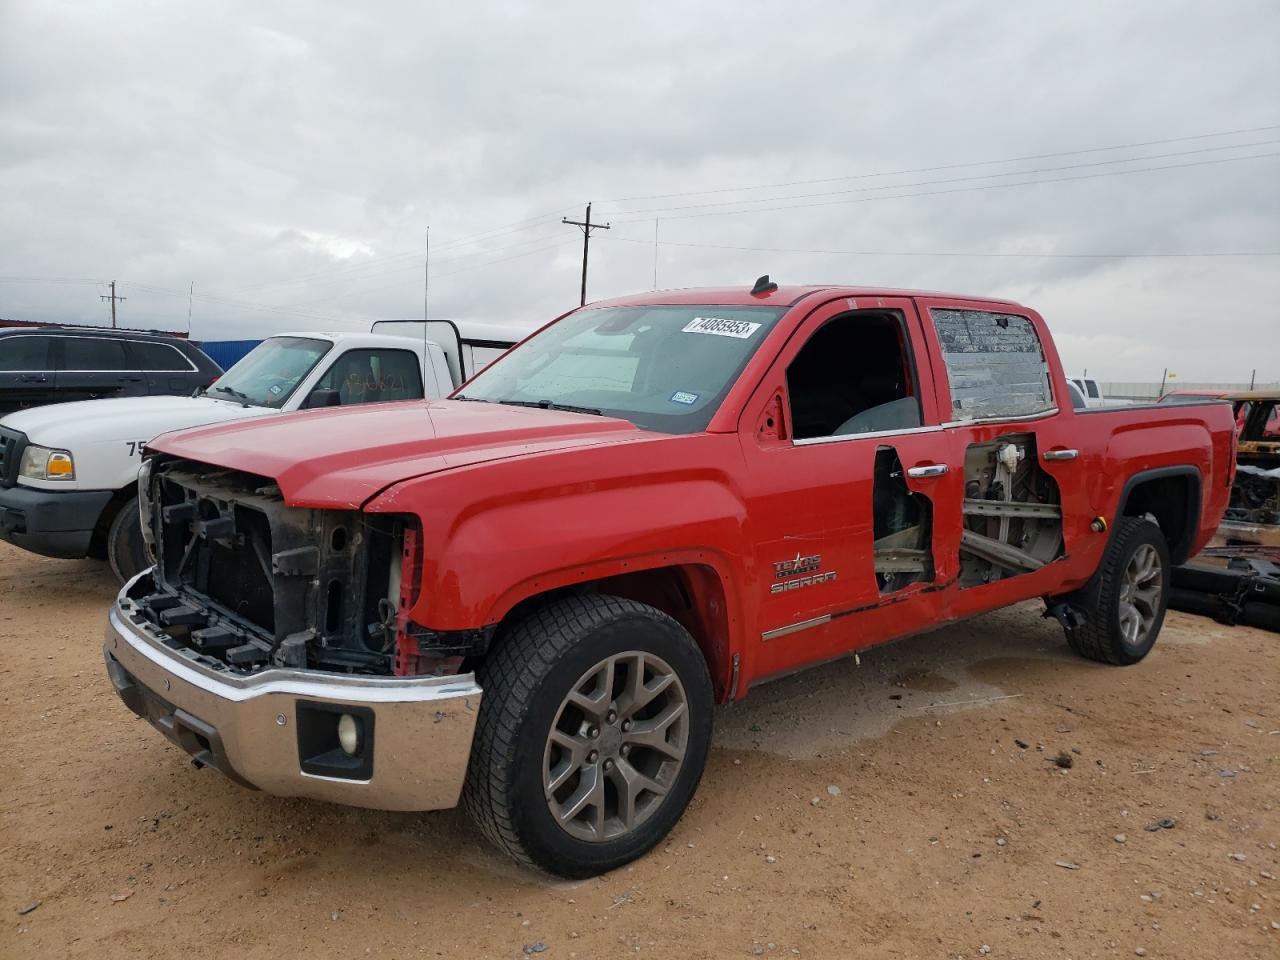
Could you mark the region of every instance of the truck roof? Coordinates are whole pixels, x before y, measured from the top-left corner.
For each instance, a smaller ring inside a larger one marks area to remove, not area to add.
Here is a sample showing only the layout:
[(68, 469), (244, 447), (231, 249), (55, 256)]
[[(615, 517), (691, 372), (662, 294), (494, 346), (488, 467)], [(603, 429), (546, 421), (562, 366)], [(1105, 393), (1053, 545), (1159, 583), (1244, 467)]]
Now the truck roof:
[(278, 337), (295, 337), (328, 340), (336, 345), (349, 346), (359, 346), (363, 344), (373, 346), (384, 345), (391, 341), (402, 341), (407, 340), (421, 344), (423, 338), (406, 334), (374, 333), (359, 331), (286, 331), (272, 335), (268, 339)]
[(590, 306), (641, 306), (649, 304), (713, 304), (738, 306), (759, 305), (791, 306), (806, 298), (820, 293), (833, 297), (871, 298), (880, 297), (923, 297), (971, 300), (1015, 306), (1021, 306), (1015, 301), (994, 297), (886, 287), (834, 285), (779, 285), (777, 290), (753, 296), (750, 284), (734, 287), (688, 288), (650, 292), (624, 297), (593, 302)]

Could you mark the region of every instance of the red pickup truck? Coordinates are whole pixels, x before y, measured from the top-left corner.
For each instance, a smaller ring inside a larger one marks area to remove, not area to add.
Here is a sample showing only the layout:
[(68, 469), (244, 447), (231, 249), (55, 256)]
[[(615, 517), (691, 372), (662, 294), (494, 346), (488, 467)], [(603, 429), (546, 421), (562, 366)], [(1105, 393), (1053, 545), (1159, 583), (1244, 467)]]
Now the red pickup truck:
[(154, 441), (140, 477), (140, 504), (156, 565), (127, 584), (110, 613), (105, 648), (107, 670), (124, 702), (196, 758), (247, 787), (373, 808), (428, 811), (464, 802), (486, 835), (519, 860), (565, 876), (589, 876), (627, 863), (660, 841), (681, 815), (699, 782), (711, 742), (713, 703), (740, 699), (759, 682), (918, 631), (1039, 596), (1080, 655), (1110, 664), (1136, 664), (1153, 647), (1165, 612), (1170, 566), (1196, 552), (1218, 526), (1231, 486), (1233, 418), (1227, 402), (1073, 410), (1051, 337), (1037, 312), (1009, 301), (873, 288), (782, 287), (762, 279), (752, 288), (653, 293), (589, 305), (544, 327), (445, 400), (335, 409), (173, 433)]

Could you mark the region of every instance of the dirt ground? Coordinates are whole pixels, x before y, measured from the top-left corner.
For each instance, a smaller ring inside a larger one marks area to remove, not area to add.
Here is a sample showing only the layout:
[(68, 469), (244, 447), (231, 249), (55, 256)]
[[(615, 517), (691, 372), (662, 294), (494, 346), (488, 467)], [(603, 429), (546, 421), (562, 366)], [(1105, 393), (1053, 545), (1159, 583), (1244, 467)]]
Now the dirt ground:
[(1057, 626), (1026, 604), (755, 689), (743, 703), (719, 710), (711, 762), (692, 806), (666, 843), (630, 868), (584, 883), (559, 882), (516, 867), (484, 845), (458, 811), (424, 815), (376, 813), (246, 792), (188, 759), (119, 703), (104, 675), (100, 649), (104, 613), (116, 586), (98, 563), (40, 560), (0, 545), (0, 957), (379, 957), (655, 957), (1280, 958), (1280, 636), (1171, 613), (1153, 655), (1135, 668), (1107, 668), (1072, 657)]

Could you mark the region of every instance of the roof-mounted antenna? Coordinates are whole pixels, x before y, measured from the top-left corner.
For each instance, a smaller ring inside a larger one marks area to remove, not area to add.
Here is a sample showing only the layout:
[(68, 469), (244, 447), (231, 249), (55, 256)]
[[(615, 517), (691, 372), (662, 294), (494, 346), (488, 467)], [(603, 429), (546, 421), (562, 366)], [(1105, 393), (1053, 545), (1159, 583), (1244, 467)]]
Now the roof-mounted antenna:
[(778, 289), (778, 284), (770, 281), (769, 275), (765, 274), (757, 279), (751, 291), (751, 295), (756, 296), (764, 296)]

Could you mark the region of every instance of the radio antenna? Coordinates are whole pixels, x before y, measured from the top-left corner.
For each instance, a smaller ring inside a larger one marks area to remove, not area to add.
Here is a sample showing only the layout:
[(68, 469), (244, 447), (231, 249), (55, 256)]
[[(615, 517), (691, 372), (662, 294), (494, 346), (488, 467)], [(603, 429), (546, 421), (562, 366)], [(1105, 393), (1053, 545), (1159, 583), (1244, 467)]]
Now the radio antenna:
[(426, 368), (426, 321), (430, 315), (429, 308), (430, 304), (429, 297), (431, 290), (431, 227), (426, 228), (426, 244), (425, 249), (422, 253), (422, 367)]

